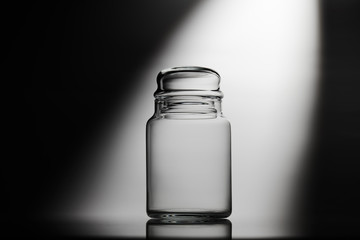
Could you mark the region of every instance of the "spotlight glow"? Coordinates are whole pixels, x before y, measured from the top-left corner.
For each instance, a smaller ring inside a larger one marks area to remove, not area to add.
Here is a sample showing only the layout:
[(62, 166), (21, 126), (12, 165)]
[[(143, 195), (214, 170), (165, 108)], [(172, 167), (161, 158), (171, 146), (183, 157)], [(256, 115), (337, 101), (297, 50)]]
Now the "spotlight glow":
[[(153, 93), (156, 88), (155, 78), (159, 70), (174, 66), (197, 65), (209, 67), (219, 72), (222, 77), (221, 88), (224, 93), (223, 111), (232, 124), (233, 212), (230, 219), (233, 224), (233, 237), (258, 237), (281, 236), (291, 234), (291, 228), (285, 224), (296, 218), (292, 211), (296, 199), (292, 198), (298, 189), (294, 189), (303, 164), (302, 158), (308, 139), (317, 82), (318, 45), (318, 2), (311, 0), (299, 0), (295, 1), (279, 0), (272, 1), (260, 0), (245, 0), (241, 1), (204, 1), (198, 6), (168, 40), (164, 47), (141, 72), (138, 77), (139, 81), (138, 88), (132, 95), (132, 107), (126, 110), (126, 120), (122, 112), (119, 117), (122, 126), (112, 126), (113, 135), (104, 141), (104, 148), (96, 155), (95, 160), (103, 164), (96, 174), (97, 178), (91, 183), (84, 184), (83, 192), (87, 192), (72, 209), (73, 217), (98, 221), (142, 221), (144, 226), (147, 218), (145, 210), (145, 124), (153, 110)], [(121, 234), (136, 236), (145, 234), (142, 232), (121, 229)], [(115, 235), (119, 229), (109, 234)]]

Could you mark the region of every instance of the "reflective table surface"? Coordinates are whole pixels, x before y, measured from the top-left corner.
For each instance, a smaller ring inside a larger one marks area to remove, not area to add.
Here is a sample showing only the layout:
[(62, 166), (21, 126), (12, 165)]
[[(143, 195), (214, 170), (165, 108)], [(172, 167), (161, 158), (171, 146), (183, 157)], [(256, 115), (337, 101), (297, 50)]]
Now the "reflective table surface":
[(173, 219), (152, 219), (144, 217), (144, 219), (134, 219), (114, 221), (77, 221), (57, 223), (52, 224), (56, 235), (63, 236), (96, 237), (107, 237), (123, 239), (214, 239), (235, 239), (258, 238), (263, 239), (279, 237), (284, 238), (290, 238), (302, 236), (296, 228), (287, 224), (271, 223), (259, 223), (243, 222), (236, 219), (200, 219), (196, 218), (188, 219), (181, 218)]

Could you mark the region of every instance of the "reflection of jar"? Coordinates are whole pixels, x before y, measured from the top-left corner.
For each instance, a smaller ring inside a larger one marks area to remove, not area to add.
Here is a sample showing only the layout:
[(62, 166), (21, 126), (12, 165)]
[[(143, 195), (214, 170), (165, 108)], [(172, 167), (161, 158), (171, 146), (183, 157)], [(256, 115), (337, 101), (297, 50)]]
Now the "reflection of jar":
[(154, 93), (155, 99), (155, 113), (149, 120), (147, 124), (147, 212), (150, 217), (194, 216), (207, 217), (228, 217), (231, 213), (231, 148), (230, 123), (222, 116), (221, 105), (222, 93), (219, 89), (220, 78), (219, 74), (210, 69), (198, 67), (178, 67), (161, 71), (157, 78), (158, 90)]
[(232, 239), (232, 225), (230, 221), (226, 219), (213, 219), (209, 221), (181, 221), (177, 222), (171, 221), (167, 221), (160, 219), (152, 219), (147, 222), (146, 227), (146, 238), (149, 239), (215, 239), (213, 240), (220, 239)]

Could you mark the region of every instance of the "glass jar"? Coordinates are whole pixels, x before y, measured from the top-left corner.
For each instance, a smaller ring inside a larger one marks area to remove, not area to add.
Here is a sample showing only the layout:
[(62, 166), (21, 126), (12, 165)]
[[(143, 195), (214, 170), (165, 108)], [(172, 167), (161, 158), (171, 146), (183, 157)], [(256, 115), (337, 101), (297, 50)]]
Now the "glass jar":
[(157, 77), (158, 90), (154, 93), (155, 101), (155, 114), (148, 120), (146, 129), (147, 163), (147, 215), (153, 218), (186, 217), (210, 217), (221, 218), (228, 217), (231, 213), (231, 146), (230, 123), (222, 116), (221, 105), (222, 93), (219, 89), (220, 75), (213, 70), (201, 67), (177, 67), (161, 71)]

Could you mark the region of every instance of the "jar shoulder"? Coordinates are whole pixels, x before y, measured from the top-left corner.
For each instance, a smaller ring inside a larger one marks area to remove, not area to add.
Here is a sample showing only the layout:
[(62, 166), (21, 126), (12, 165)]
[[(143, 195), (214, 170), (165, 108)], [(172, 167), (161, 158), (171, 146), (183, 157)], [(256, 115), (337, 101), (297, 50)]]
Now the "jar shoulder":
[(216, 126), (220, 126), (228, 128), (231, 128), (231, 124), (229, 120), (227, 118), (223, 117), (219, 117), (207, 119), (171, 119), (161, 118), (151, 117), (147, 122), (146, 126), (148, 127), (166, 125), (175, 125), (173, 126), (180, 125), (189, 125), (187, 124), (194, 125), (203, 125), (203, 124)]

